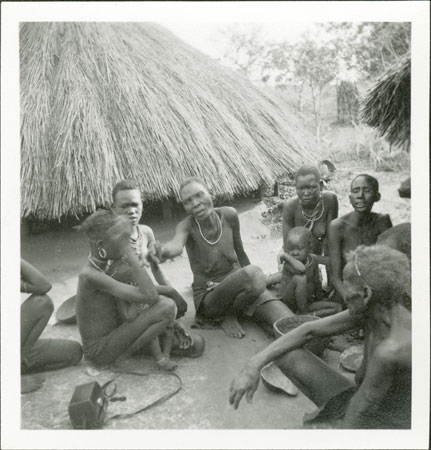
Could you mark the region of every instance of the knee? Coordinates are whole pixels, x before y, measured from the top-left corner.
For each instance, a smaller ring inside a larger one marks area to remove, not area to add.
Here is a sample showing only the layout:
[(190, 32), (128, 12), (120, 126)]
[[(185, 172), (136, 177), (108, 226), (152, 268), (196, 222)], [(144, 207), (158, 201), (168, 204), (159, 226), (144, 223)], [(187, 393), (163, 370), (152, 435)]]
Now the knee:
[(53, 313), (54, 307), (52, 299), (48, 295), (33, 295), (31, 298), (31, 305), (35, 315), (40, 316), (50, 315)]
[(159, 312), (160, 315), (163, 319), (173, 323), (175, 319), (177, 312), (177, 308), (175, 302), (171, 299), (160, 295), (160, 299), (158, 304)]
[(292, 278), (292, 279), (295, 283), (296, 286), (300, 286), (301, 287), (306, 286), (307, 279), (305, 274), (295, 274)]
[(71, 348), (69, 353), (70, 359), (70, 365), (77, 365), (81, 360), (83, 356), (83, 350), (81, 345), (77, 342), (72, 342), (71, 344)]
[(258, 296), (265, 291), (266, 287), (266, 278), (262, 270), (256, 266), (250, 265), (243, 268), (246, 278), (245, 289), (252, 295)]

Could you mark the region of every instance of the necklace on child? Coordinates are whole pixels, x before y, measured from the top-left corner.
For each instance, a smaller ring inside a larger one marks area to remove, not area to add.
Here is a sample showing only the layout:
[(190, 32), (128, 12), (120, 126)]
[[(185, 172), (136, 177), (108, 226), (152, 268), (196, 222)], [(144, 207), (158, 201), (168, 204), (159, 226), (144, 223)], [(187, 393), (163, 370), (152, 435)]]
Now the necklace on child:
[(195, 219), (194, 219), (198, 227), (200, 234), (204, 241), (210, 245), (214, 245), (218, 243), (220, 240), (222, 236), (222, 223), (220, 218), (217, 213), (214, 212), (215, 215), (218, 220), (220, 229), (220, 233), (217, 239), (213, 242), (209, 241), (203, 234), (199, 221), (198, 221)]
[(105, 273), (105, 271), (98, 266), (93, 260), (91, 255), (91, 253), (88, 257), (89, 262), (99, 271)]
[[(106, 273), (112, 264), (112, 260), (108, 260), (107, 263), (106, 267), (104, 270), (99, 267), (94, 261), (92, 258), (92, 257), (91, 253), (88, 257), (89, 262), (99, 271), (106, 274), (108, 273)], [(113, 277), (117, 272), (117, 270), (116, 270), (110, 275), (108, 276)]]
[(302, 207), (302, 214), (305, 221), (304, 228), (306, 228), (310, 230), (311, 231), (313, 227), (314, 223), (321, 219), (323, 215), (324, 211), (324, 203), (322, 197), (320, 196), (318, 201), (311, 214), (307, 214)]

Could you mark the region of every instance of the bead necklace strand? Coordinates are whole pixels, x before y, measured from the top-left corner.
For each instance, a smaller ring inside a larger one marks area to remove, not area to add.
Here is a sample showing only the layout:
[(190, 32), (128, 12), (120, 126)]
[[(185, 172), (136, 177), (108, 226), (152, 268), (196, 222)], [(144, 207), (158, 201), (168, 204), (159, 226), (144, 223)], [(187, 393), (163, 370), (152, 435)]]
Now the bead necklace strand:
[(220, 240), (221, 239), (223, 230), (222, 229), (222, 223), (220, 218), (216, 212), (215, 215), (217, 218), (219, 223), (220, 229), (220, 233), (216, 241), (212, 242), (205, 238), (205, 237), (202, 232), (200, 224), (196, 219), (194, 219), (197, 224), (200, 234), (204, 241), (208, 243), (209, 245), (213, 245), (217, 244)]
[[(322, 197), (320, 197), (319, 201), (316, 206), (315, 206), (311, 215), (309, 215), (305, 213), (303, 207), (302, 210), (302, 215), (306, 222), (304, 226), (304, 227), (309, 229), (311, 231), (315, 222), (319, 220), (320, 220), (323, 215), (324, 211), (324, 203)], [(320, 215), (319, 213), (320, 207), (321, 207)]]

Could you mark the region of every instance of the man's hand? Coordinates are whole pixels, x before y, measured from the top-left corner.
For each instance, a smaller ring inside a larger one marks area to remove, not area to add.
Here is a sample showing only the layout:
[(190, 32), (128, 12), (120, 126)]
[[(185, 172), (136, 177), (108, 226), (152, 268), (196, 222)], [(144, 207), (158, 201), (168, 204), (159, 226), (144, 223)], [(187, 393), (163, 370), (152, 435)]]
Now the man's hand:
[(152, 242), (149, 246), (148, 249), (148, 253), (147, 257), (150, 264), (156, 266), (157, 266), (161, 263), (160, 259), (157, 255), (156, 242)]
[(152, 254), (151, 257), (153, 260), (157, 260), (158, 262), (158, 264), (162, 263), (166, 261), (166, 259), (163, 255), (163, 248), (160, 242), (158, 241), (157, 240), (154, 244), (154, 245), (149, 254), (149, 257), (151, 253)]
[(248, 363), (237, 376), (233, 379), (230, 389), (229, 400), (230, 404), (233, 404), (235, 409), (237, 409), (242, 398), (245, 394), (248, 403), (252, 403), (253, 396), (258, 387), (259, 381), (259, 372), (258, 368), (249, 363)]

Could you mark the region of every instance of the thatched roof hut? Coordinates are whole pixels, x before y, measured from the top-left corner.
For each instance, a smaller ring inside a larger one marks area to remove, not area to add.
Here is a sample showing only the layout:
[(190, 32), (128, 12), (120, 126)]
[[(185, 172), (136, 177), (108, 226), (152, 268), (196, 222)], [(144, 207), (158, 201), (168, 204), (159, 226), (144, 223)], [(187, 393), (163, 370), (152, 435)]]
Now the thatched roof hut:
[(21, 112), (21, 165), (22, 217), (32, 216), (41, 219), (58, 219), (65, 215), (85, 213), (110, 202), (112, 186), (123, 177), (139, 180), (145, 201), (175, 196), (181, 180), (190, 176), (200, 176), (207, 180), (216, 195), (234, 195), (256, 190), (261, 182), (270, 182), (281, 173), (314, 161), (311, 138), (287, 107), (267, 92), (258, 89), (242, 76), (222, 66), (178, 39), (173, 34), (156, 24), (120, 23), (23, 23), (20, 30)]
[(377, 129), (381, 135), (385, 137), (390, 144), (409, 149), (410, 145), (410, 121), (411, 63), (410, 52), (402, 57), (386, 72), (382, 75), (368, 93), (364, 101), (361, 113), (362, 118), (366, 124)]

